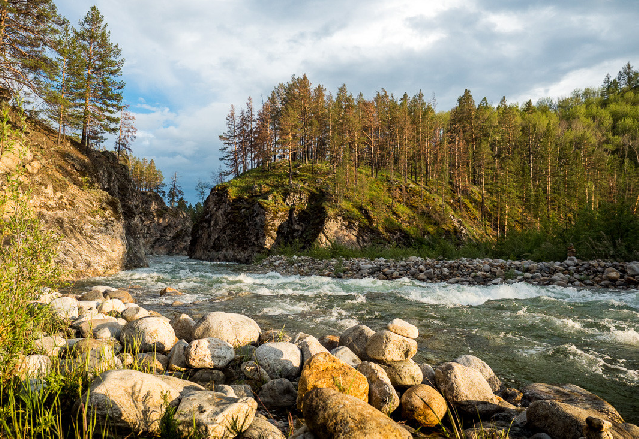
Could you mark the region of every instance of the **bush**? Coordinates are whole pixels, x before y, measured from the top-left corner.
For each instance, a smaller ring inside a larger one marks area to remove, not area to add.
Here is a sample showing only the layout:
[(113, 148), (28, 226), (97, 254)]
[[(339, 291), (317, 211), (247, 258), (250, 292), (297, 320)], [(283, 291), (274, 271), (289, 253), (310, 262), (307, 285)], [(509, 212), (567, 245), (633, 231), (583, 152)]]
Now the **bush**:
[(11, 376), (17, 364), (18, 356), (31, 348), (33, 340), (41, 333), (52, 320), (48, 309), (30, 304), (47, 286), (55, 286), (61, 275), (54, 261), (57, 244), (55, 237), (43, 230), (37, 217), (29, 205), (30, 191), (22, 181), (24, 172), (22, 162), (29, 149), (22, 131), (9, 128), (9, 113), (6, 109), (3, 113), (3, 129), (0, 135), (0, 140), (4, 146), (4, 154), (10, 153), (19, 159), (15, 172), (8, 174), (0, 174), (0, 263), (1, 268), (0, 273), (0, 385), (4, 384)]

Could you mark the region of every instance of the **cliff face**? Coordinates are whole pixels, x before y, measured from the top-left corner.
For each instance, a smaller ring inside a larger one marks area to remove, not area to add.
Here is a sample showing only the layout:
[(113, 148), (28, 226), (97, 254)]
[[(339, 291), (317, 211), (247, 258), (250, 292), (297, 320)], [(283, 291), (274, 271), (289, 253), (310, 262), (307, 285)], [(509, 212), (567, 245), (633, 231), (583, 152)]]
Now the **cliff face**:
[(114, 154), (109, 152), (87, 151), (78, 144), (66, 139), (56, 146), (56, 133), (35, 121), (17, 122), (15, 133), (8, 143), (12, 146), (5, 150), (0, 158), (0, 190), (7, 176), (23, 167), (24, 173), (21, 179), (31, 189), (30, 204), (37, 213), (45, 227), (60, 238), (58, 261), (72, 279), (110, 274), (123, 269), (148, 265), (146, 254), (186, 254), (190, 240), (191, 220), (186, 214), (166, 207), (159, 195), (137, 191), (129, 177), (126, 167), (118, 163)]
[(387, 246), (391, 245), (408, 246), (429, 240), (434, 236), (443, 236), (454, 242), (476, 238), (482, 229), (477, 223), (477, 212), (461, 215), (448, 204), (443, 210), (441, 199), (431, 188), (421, 187), (412, 182), (402, 184), (399, 179), (391, 180), (388, 176), (372, 177), (360, 169), (356, 180), (352, 175), (350, 181), (337, 179), (328, 165), (317, 164), (297, 165), (293, 175), (293, 183), (289, 184), (287, 168), (282, 164), (274, 164), (271, 169), (255, 169), (213, 189), (204, 204), (204, 212), (200, 220), (194, 225), (189, 254), (193, 258), (215, 261), (251, 262), (255, 255), (280, 246), (296, 246), (302, 249), (315, 245), (322, 247), (338, 244), (352, 248), (362, 248), (370, 245)]
[(371, 230), (349, 222), (337, 214), (329, 213), (325, 205), (325, 192), (288, 191), (282, 199), (276, 194), (267, 195), (255, 194), (244, 197), (231, 198), (228, 187), (221, 185), (212, 190), (204, 205), (204, 215), (193, 229), (189, 256), (196, 259), (250, 263), (256, 254), (284, 245), (296, 245), (307, 247), (314, 244), (326, 246), (336, 243), (356, 248), (367, 245), (376, 234)]

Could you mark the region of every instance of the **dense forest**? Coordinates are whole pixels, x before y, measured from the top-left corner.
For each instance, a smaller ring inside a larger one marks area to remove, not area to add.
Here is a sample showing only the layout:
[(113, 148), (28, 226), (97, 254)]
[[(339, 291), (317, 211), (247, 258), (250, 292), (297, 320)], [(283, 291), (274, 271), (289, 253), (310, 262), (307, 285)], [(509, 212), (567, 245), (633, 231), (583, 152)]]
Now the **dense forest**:
[[(450, 111), (436, 112), (434, 99), (426, 100), (422, 92), (397, 98), (383, 89), (368, 101), (361, 93), (355, 97), (344, 84), (333, 97), (322, 85), (312, 86), (306, 75), (277, 86), (259, 109), (255, 107), (251, 98), (239, 111), (233, 105), (226, 119), (226, 130), (221, 136), (225, 176), (237, 176), (256, 167), (268, 168), (277, 161), (287, 161), (290, 183), (294, 182), (294, 164), (330, 164), (333, 177), (333, 194), (338, 198), (358, 189), (358, 171), (363, 169), (373, 178), (384, 176), (392, 181), (401, 199), (409, 184), (417, 185), (424, 191), (439, 194), (442, 205), (447, 202), (460, 211), (476, 212), (486, 231), (497, 237), (532, 227), (539, 229), (543, 223), (571, 224), (583, 208), (595, 211), (605, 205), (623, 206), (635, 214), (639, 199), (639, 73), (628, 62), (614, 79), (607, 75), (601, 87), (574, 91), (570, 97), (554, 100), (549, 98), (521, 105), (508, 103), (504, 97), (496, 107), (483, 98), (478, 104), (469, 89), (464, 92)], [(478, 199), (477, 206), (468, 206), (468, 199)]]

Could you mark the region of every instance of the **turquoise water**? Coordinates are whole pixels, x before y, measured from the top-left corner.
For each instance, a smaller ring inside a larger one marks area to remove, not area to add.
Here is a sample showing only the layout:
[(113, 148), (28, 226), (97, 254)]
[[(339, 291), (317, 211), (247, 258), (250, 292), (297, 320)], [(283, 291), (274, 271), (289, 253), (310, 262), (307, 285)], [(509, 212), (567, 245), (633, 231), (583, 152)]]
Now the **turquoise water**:
[[(77, 284), (75, 288), (81, 291), (92, 285), (101, 284), (138, 291), (140, 304), (169, 316), (173, 313), (184, 312), (196, 317), (210, 311), (236, 312), (252, 317), (265, 329), (285, 329), (291, 336), (300, 330), (314, 335), (338, 334), (348, 327), (362, 323), (377, 331), (394, 318), (401, 318), (416, 325), (420, 329), (419, 343), (420, 351), (415, 359), (435, 365), (463, 354), (473, 354), (486, 361), (507, 385), (519, 388), (530, 382), (544, 382), (552, 384), (573, 383), (599, 395), (614, 405), (628, 422), (639, 424), (639, 291), (579, 290), (573, 288), (543, 287), (523, 283), (497, 286), (470, 286), (424, 283), (407, 279), (384, 281), (374, 279), (344, 280), (321, 277), (282, 276), (276, 273), (258, 274), (243, 265), (211, 263), (180, 257), (153, 257), (149, 268), (121, 272), (111, 277), (90, 279)], [(178, 297), (159, 297), (159, 291), (169, 285), (185, 294)], [(178, 299), (182, 304), (171, 305)]]

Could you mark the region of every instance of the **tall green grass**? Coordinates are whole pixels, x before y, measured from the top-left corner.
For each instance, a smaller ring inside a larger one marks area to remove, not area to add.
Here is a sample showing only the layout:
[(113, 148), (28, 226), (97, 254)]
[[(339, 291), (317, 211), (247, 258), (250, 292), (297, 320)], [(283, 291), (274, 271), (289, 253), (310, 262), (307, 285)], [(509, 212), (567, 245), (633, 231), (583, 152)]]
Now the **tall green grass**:
[[(351, 248), (338, 244), (322, 247), (315, 245), (305, 248), (298, 243), (273, 249), (271, 253), (290, 257), (294, 255), (311, 257), (316, 259), (353, 258), (369, 258), (404, 259), (411, 256), (427, 258), (451, 260), (461, 258), (496, 258), (516, 260), (553, 261), (566, 260), (569, 245), (574, 246), (578, 258), (584, 260), (603, 259), (607, 260), (628, 261), (639, 260), (639, 218), (633, 211), (633, 206), (618, 204), (602, 204), (596, 211), (587, 207), (578, 211), (571, 226), (566, 227), (557, 222), (547, 222), (535, 228), (509, 232), (507, 236), (494, 240), (470, 241), (460, 244), (444, 236), (432, 236), (425, 239), (416, 240), (414, 246), (408, 247), (393, 245), (373, 245), (359, 249)], [(267, 255), (260, 255), (259, 261)]]

